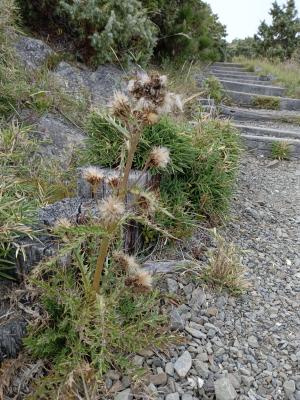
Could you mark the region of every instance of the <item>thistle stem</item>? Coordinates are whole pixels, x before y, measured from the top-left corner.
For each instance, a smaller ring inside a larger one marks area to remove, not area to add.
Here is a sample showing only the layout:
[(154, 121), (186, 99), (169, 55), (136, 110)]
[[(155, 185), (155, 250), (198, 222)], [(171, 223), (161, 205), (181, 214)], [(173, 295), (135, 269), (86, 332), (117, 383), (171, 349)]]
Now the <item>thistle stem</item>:
[(105, 237), (101, 242), (99, 253), (97, 260), (95, 272), (93, 280), (93, 284), (92, 286), (94, 291), (98, 292), (100, 285), (101, 277), (103, 270), (105, 260), (108, 253), (108, 251), (110, 243), (110, 237)]
[(134, 157), (139, 141), (141, 134), (142, 129), (138, 129), (133, 136), (133, 139), (130, 145), (130, 149), (125, 167), (124, 174), (120, 187), (119, 198), (124, 201), (126, 195), (128, 183), (129, 176), (132, 166)]

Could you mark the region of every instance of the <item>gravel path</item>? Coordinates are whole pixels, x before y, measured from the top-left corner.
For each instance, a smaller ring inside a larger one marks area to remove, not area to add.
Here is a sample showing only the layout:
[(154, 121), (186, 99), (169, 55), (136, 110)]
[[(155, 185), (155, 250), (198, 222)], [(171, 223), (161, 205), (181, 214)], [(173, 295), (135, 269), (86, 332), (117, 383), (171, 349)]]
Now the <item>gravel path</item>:
[(167, 290), (185, 299), (182, 304), (171, 312), (172, 328), (181, 330), (187, 339), (187, 343), (172, 350), (169, 357), (148, 357), (144, 360), (152, 369), (153, 375), (150, 380), (149, 390), (154, 394), (153, 398), (163, 400), (191, 400), (206, 399), (229, 400), (274, 400), (279, 399), (300, 400), (300, 317), (299, 313), (300, 289), (300, 163), (284, 162), (277, 162), (245, 155), (241, 163), (240, 175), (232, 205), (232, 216), (222, 234), (242, 250), (242, 261), (246, 268), (248, 280), (253, 284), (246, 294), (236, 298), (198, 286), (187, 277), (180, 275), (167, 278)]
[(232, 220), (226, 230), (226, 236), (244, 250), (243, 263), (248, 269), (249, 278), (253, 283), (253, 290), (238, 300), (235, 308), (225, 307), (226, 320), (232, 321), (232, 332), (226, 337), (232, 341), (236, 338), (239, 343), (238, 349), (244, 355), (240, 361), (236, 360), (235, 365), (247, 368), (252, 381), (253, 399), (257, 393), (263, 398), (276, 399), (300, 399), (300, 253), (300, 163), (279, 162), (275, 164), (267, 160), (246, 156), (242, 162), (238, 188), (232, 206)]

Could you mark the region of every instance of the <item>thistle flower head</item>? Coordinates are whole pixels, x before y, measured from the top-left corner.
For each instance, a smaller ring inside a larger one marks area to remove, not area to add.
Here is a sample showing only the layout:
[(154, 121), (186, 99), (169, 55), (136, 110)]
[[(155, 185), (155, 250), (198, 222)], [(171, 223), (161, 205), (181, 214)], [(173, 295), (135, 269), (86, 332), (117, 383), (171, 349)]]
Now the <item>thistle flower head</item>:
[(83, 178), (89, 183), (92, 185), (96, 185), (100, 183), (104, 178), (104, 176), (100, 169), (96, 167), (91, 166), (86, 168), (85, 168), (82, 173)]
[(147, 291), (151, 290), (152, 286), (152, 278), (150, 274), (146, 271), (140, 270), (133, 276), (128, 278), (126, 282), (127, 282), (127, 284), (131, 285), (137, 288), (138, 290), (143, 291)]
[(170, 152), (168, 148), (164, 147), (154, 147), (151, 152), (150, 155), (150, 164), (158, 168), (166, 168), (170, 161)]
[(123, 93), (119, 91), (118, 91), (114, 93), (114, 97), (109, 106), (112, 112), (112, 114), (118, 117), (125, 117), (129, 115), (131, 111), (131, 108), (129, 98)]
[(118, 188), (120, 184), (120, 180), (119, 176), (111, 176), (106, 179), (106, 180), (108, 184), (112, 189), (116, 189)]
[(127, 275), (134, 275), (139, 272), (140, 268), (140, 267), (134, 256), (130, 256), (121, 251), (117, 251), (119, 252), (114, 252), (113, 257), (115, 260), (121, 267), (123, 269), (129, 274)]
[(125, 208), (124, 204), (116, 197), (114, 196), (110, 196), (107, 198), (102, 200), (99, 206), (99, 210), (101, 214), (101, 217), (105, 225), (110, 225), (116, 223), (121, 219), (125, 212)]
[(157, 198), (154, 192), (147, 191), (149, 192), (143, 192), (139, 193), (137, 200), (138, 207), (143, 211), (149, 214), (151, 214), (155, 212), (156, 208)]

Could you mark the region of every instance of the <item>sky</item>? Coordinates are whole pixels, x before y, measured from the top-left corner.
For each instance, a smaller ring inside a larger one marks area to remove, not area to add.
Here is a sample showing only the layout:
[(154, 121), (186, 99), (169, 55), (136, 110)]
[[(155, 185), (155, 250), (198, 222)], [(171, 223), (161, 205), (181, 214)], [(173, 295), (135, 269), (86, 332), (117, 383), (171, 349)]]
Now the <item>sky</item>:
[[(206, 2), (210, 4), (214, 13), (218, 15), (221, 22), (227, 26), (227, 34), (228, 32), (227, 40), (230, 41), (236, 38), (244, 38), (248, 36), (253, 36), (257, 31), (257, 29), (261, 21), (265, 20), (269, 23), (271, 19), (268, 13), (274, 0), (206, 0)], [(296, 0), (296, 5), (300, 14), (300, 0)], [(278, 0), (277, 3), (281, 5), (287, 2), (284, 0)]]

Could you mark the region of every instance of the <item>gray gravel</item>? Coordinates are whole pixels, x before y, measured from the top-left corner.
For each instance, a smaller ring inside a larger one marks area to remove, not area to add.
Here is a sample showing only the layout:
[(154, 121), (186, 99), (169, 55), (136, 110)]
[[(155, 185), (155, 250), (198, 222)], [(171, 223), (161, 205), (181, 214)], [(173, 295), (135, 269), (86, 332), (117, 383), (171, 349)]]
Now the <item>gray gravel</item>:
[[(231, 218), (221, 233), (241, 249), (242, 262), (245, 266), (251, 286), (247, 293), (235, 298), (225, 293), (219, 293), (208, 288), (200, 287), (186, 275), (169, 276), (165, 281), (165, 290), (184, 299), (179, 307), (174, 307), (170, 315), (173, 328), (181, 329), (186, 338), (187, 342), (170, 350), (169, 357), (158, 353), (145, 358), (142, 365), (150, 367), (153, 374), (160, 374), (164, 371), (167, 376), (167, 383), (159, 385), (152, 379), (152, 398), (162, 400), (176, 399), (181, 400), (213, 399), (222, 400), (274, 400), (280, 399), (295, 400), (300, 399), (300, 317), (299, 313), (300, 289), (300, 163), (282, 162), (274, 162), (245, 155), (241, 163), (241, 169), (236, 191), (232, 204)], [(132, 393), (132, 399), (149, 398), (136, 396)]]

